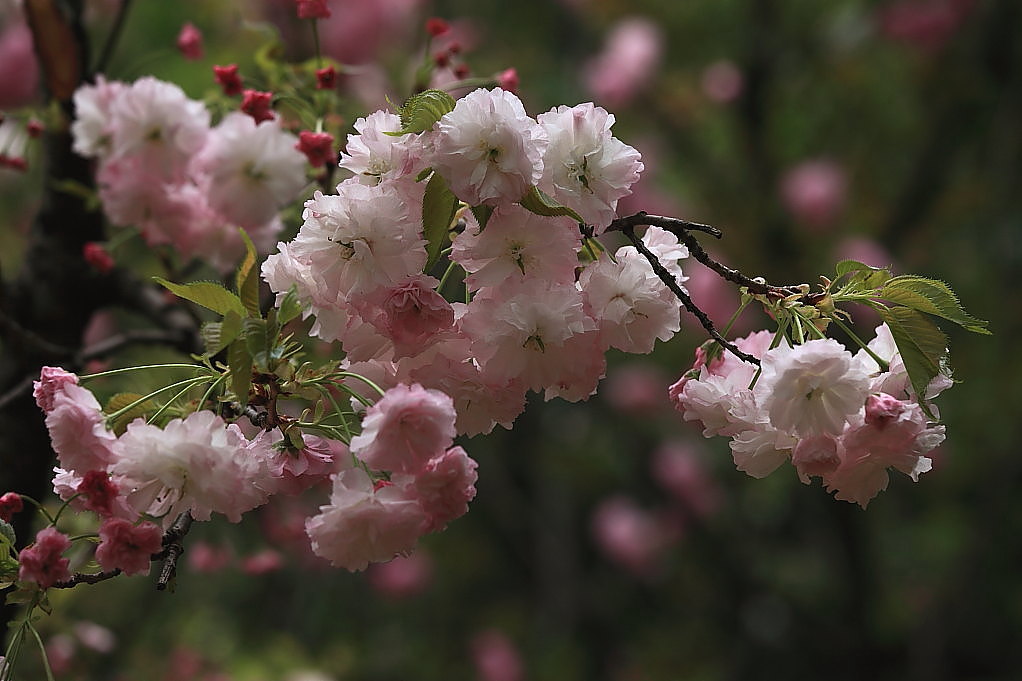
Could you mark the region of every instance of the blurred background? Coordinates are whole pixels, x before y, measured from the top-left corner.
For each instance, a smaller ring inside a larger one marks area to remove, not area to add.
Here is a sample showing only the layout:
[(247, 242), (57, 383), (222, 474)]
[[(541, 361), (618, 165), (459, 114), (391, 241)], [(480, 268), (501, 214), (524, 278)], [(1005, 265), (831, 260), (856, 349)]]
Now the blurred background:
[[(642, 152), (647, 171), (620, 214), (641, 210), (711, 223), (725, 234), (706, 248), (726, 263), (777, 283), (814, 282), (843, 257), (948, 281), (973, 315), (991, 321), (992, 338), (949, 329), (957, 385), (938, 400), (949, 437), (918, 484), (899, 474), (866, 511), (799, 483), (791, 468), (756, 481), (735, 470), (725, 441), (706, 441), (669, 406), (665, 390), (688, 367), (705, 334), (691, 317), (677, 338), (645, 358), (614, 356), (598, 396), (581, 405), (533, 400), (514, 428), (462, 443), (479, 462), (478, 495), (468, 515), (423, 541), (416, 554), (355, 574), (336, 571), (309, 554), (300, 523), (319, 501), (274, 503), (236, 525), (215, 521), (194, 528), (175, 594), (155, 593), (152, 578), (125, 578), (54, 595), (55, 614), (40, 623), (58, 679), (185, 681), (481, 680), (634, 681), (791, 679), (1022, 679), (1022, 455), (1020, 451), (1022, 361), (1014, 343), (1022, 318), (1022, 4), (1015, 0), (682, 0), (525, 0), (483, 3), (467, 0), (336, 0), (321, 33), (324, 51), (348, 64), (349, 119), (406, 97), (426, 41), (425, 18), (444, 17), (454, 30), (429, 48), (448, 54), (448, 71), (486, 76), (516, 68), (520, 95), (533, 116), (559, 104), (594, 101), (617, 115), (616, 135)], [(128, 81), (148, 73), (180, 83), (193, 98), (212, 91), (211, 65), (238, 62), (248, 72), (270, 25), (281, 33), (289, 59), (312, 55), (311, 35), (289, 0), (155, 2), (135, 1), (107, 76)], [(27, 174), (0, 168), (0, 265), (16, 272), (43, 177), (30, 155)], [(17, 3), (7, 1), (0, 40), (0, 109), (38, 102)], [(692, 264), (688, 286), (697, 303), (723, 324), (737, 304), (735, 291)], [(98, 42), (108, 33), (118, 1), (87, 2), (89, 29)], [(203, 55), (186, 60), (175, 44), (185, 21), (203, 33)], [(736, 327), (743, 334), (763, 323), (750, 313)], [(43, 678), (26, 652), (24, 678)]]

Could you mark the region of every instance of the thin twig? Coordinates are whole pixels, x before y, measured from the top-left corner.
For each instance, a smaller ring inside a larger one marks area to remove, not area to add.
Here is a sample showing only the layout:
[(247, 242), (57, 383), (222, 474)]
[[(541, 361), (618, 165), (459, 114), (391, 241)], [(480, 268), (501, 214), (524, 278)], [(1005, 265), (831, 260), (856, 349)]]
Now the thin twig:
[(129, 8), (131, 4), (131, 0), (121, 0), (119, 7), (109, 34), (94, 68), (94, 73), (101, 73), (105, 71), (113, 54), (114, 49), (119, 41), (120, 35), (123, 29)]
[(696, 306), (688, 294), (680, 285), (675, 278), (660, 262), (656, 255), (649, 250), (641, 240), (635, 235), (633, 226), (629, 225), (618, 228), (649, 262), (654, 272), (661, 280), (678, 298), (689, 312), (696, 316), (705, 330), (716, 342), (742, 360), (759, 366), (759, 359), (741, 350), (722, 336), (716, 329), (713, 323), (703, 311)]

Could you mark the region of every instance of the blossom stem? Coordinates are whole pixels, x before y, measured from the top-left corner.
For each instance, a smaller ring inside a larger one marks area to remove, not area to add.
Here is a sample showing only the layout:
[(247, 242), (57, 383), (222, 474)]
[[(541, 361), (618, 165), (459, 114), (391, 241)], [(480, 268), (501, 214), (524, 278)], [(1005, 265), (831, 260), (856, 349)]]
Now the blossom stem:
[(865, 343), (845, 324), (835, 315), (829, 317), (840, 328), (876, 362), (882, 372), (888, 372), (890, 366), (889, 362), (880, 357)]
[(82, 375), (78, 376), (79, 380), (86, 380), (138, 370), (169, 368), (179, 368), (204, 369), (201, 365), (194, 364), (174, 363), (169, 364), (145, 365), (120, 368), (91, 374)]
[(41, 503), (32, 497), (24, 494), (18, 495), (24, 500), (29, 502), (35, 506), (44, 516), (51, 525), (55, 525), (55, 519), (45, 508)]
[(441, 292), (444, 286), (457, 265), (457, 262), (451, 261), (445, 271), (441, 278), (436, 290), (439, 294)]
[(208, 380), (209, 376), (202, 376), (188, 379), (171, 384), (158, 389), (142, 397), (106, 416), (108, 422), (116, 421), (116, 419), (159, 394), (188, 384), (188, 388)]
[(47, 681), (54, 681), (54, 677), (49, 662), (45, 646), (38, 632), (30, 621), (26, 621), (26, 626), (33, 635), (39, 647), (43, 665), (46, 675)]

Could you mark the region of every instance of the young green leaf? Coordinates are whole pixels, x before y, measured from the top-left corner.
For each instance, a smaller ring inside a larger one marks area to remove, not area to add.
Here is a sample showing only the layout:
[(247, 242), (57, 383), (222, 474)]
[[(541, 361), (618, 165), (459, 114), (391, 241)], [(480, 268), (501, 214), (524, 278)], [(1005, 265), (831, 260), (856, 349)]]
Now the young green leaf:
[(268, 371), (268, 363), (272, 340), (268, 331), (267, 320), (248, 318), (242, 321), (245, 341), (253, 365), (260, 371)]
[[(111, 429), (114, 434), (119, 436), (125, 432), (128, 424), (137, 418), (145, 416), (155, 411), (159, 407), (151, 400), (147, 400), (120, 415), (111, 425)], [(105, 413), (112, 414), (141, 399), (143, 395), (135, 393), (123, 392), (114, 395), (108, 400), (104, 408)]]
[(888, 280), (878, 294), (881, 299), (949, 320), (971, 332), (989, 335), (991, 332), (986, 328), (988, 322), (973, 317), (964, 311), (956, 295), (944, 282), (911, 275), (904, 275)]
[(577, 212), (570, 208), (561, 204), (540, 190), (536, 186), (532, 186), (528, 192), (518, 201), (519, 205), (533, 213), (542, 216), (554, 217), (559, 216), (569, 216), (581, 224), (586, 222)]
[(252, 359), (244, 338), (240, 338), (231, 343), (228, 349), (228, 363), (231, 374), (231, 388), (242, 407), (247, 405), (252, 379)]
[(427, 241), (428, 260), (424, 271), (428, 271), (438, 260), (459, 204), (457, 197), (451, 191), (443, 177), (435, 171), (426, 186), (423, 198), (422, 213), (422, 219), (424, 234)]
[(176, 295), (225, 316), (229, 311), (233, 311), (242, 317), (247, 316), (247, 310), (239, 297), (218, 283), (207, 281), (193, 282), (185, 284), (175, 284), (159, 277), (153, 277), (156, 281)]
[(236, 287), (242, 303), (250, 316), (255, 317), (261, 316), (259, 304), (259, 272), (257, 266), (257, 254), (253, 243), (244, 229), (238, 229), (246, 248), (246, 254), (236, 274)]
[(399, 110), (401, 125), (401, 130), (396, 132), (387, 132), (386, 134), (394, 136), (411, 133), (417, 133), (429, 130), (447, 113), (454, 109), (456, 102), (452, 96), (442, 90), (431, 89), (412, 95)]
[(481, 232), (484, 228), (485, 229), (487, 223), (494, 210), (493, 207), (485, 205), (480, 205), (478, 206), (472, 206), (470, 210), (477, 221)]
[(848, 274), (852, 275), (845, 286), (853, 292), (866, 292), (874, 290), (881, 286), (892, 276), (886, 268), (876, 268), (854, 260), (843, 260), (836, 265), (836, 279)]
[(241, 330), (241, 318), (235, 311), (229, 311), (220, 322), (207, 322), (201, 326), (200, 335), (206, 348), (205, 357), (211, 357), (220, 352), (236, 339)]
[(877, 306), (877, 309), (883, 321), (887, 323), (906, 368), (910, 382), (927, 416), (933, 416), (925, 400), (926, 390), (930, 382), (947, 364), (947, 338), (930, 318), (921, 312), (902, 306), (890, 308)]
[(296, 286), (292, 285), (277, 306), (277, 320), (282, 327), (302, 314), (303, 310), (297, 294)]

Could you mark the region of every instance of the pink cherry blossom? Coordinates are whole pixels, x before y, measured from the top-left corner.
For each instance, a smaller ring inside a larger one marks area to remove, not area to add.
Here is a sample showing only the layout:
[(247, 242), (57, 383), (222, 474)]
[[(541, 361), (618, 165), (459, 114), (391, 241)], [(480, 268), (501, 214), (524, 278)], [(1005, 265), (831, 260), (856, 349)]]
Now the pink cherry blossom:
[(462, 329), (472, 340), (472, 351), (488, 380), (501, 381), (521, 380), (528, 388), (536, 391), (564, 387), (574, 382), (584, 395), (575, 395), (575, 399), (581, 399), (594, 390), (605, 366), (595, 320), (587, 313), (582, 295), (574, 286), (554, 285), (541, 281), (527, 281), (522, 285), (498, 292), (493, 297), (475, 296), (462, 320)]
[(258, 124), (250, 117), (236, 112), (227, 115), (210, 133), (209, 141), (199, 160), (200, 166), (210, 176), (209, 204), (222, 215), (239, 226), (247, 228), (261, 226), (274, 218), (282, 207), (297, 198), (305, 183), (305, 156), (295, 148), (298, 139), (282, 130), (277, 121), (266, 121)]
[(598, 321), (604, 344), (626, 352), (644, 354), (652, 351), (656, 340), (667, 341), (680, 329), (680, 304), (675, 296), (651, 270), (647, 262), (634, 258), (619, 257), (614, 261), (604, 257), (585, 269), (579, 279), (579, 285), (585, 294), (592, 315)]
[(353, 125), (358, 135), (348, 135), (346, 149), (342, 152), (339, 165), (355, 174), (361, 184), (375, 185), (383, 181), (414, 181), (414, 177), (426, 167), (422, 136), (410, 134), (396, 136), (385, 133), (399, 131), (401, 127), (400, 118), (395, 114), (383, 111), (377, 111), (366, 117), (357, 119)]
[(69, 538), (53, 527), (47, 527), (37, 533), (34, 543), (19, 552), (19, 580), (34, 582), (44, 589), (51, 587), (56, 583), (70, 578), (69, 559), (61, 556), (71, 545)]
[(832, 339), (817, 339), (792, 347), (783, 344), (765, 353), (762, 359), (762, 375), (756, 386), (757, 393), (764, 395), (762, 405), (769, 413), (771, 422), (776, 428), (804, 436), (828, 434), (840, 435), (848, 418), (862, 408), (870, 388), (869, 375), (838, 342)]
[(33, 381), (33, 395), (38, 406), (45, 412), (50, 413), (54, 408), (54, 400), (57, 393), (62, 392), (65, 386), (69, 384), (78, 385), (78, 376), (59, 367), (43, 366), (40, 372), (40, 381)]
[(149, 574), (151, 557), (162, 549), (162, 531), (156, 524), (146, 521), (136, 524), (120, 518), (107, 518), (99, 528), (100, 543), (96, 550), (95, 556), (97, 561), (104, 570), (119, 569), (127, 575)]
[(117, 439), (105, 426), (105, 418), (98, 403), (92, 393), (78, 385), (68, 382), (63, 384), (62, 389), (53, 393), (51, 410), (46, 417), (46, 424), (54, 450), (62, 468), (83, 473), (92, 470), (104, 470), (115, 458), (112, 448)]
[(273, 484), (268, 440), (247, 440), (236, 425), (227, 426), (221, 418), (208, 411), (198, 411), (182, 419), (174, 419), (163, 429), (138, 420), (129, 424), (126, 431), (115, 443), (116, 461), (110, 468), (111, 473), (123, 476), (130, 481), (131, 492), (127, 502), (138, 512), (166, 518), (167, 522), (188, 509), (197, 520), (208, 520), (212, 513), (220, 513), (237, 523), (242, 514), (266, 502)]
[(457, 102), (454, 110), (444, 115), (437, 125), (433, 166), (448, 182), (453, 192), (469, 205), (512, 203), (523, 197), (528, 189), (539, 181), (543, 170), (542, 156), (547, 144), (546, 135), (542, 127), (527, 115), (521, 101), (514, 95), (499, 88), (487, 91), (482, 89), (473, 91)]
[(304, 222), (292, 246), (291, 254), (298, 260), (309, 264), (314, 281), (325, 288), (321, 295), (327, 300), (337, 300), (366, 293), (380, 286), (389, 286), (409, 276), (420, 273), (426, 261), (425, 241), (421, 237), (417, 220), (412, 217), (405, 201), (397, 191), (388, 185), (372, 187), (350, 180), (338, 185), (338, 195), (324, 195), (318, 191), (305, 205)]
[(239, 67), (236, 63), (223, 66), (214, 64), (213, 69), (215, 82), (221, 86), (223, 93), (227, 96), (234, 96), (242, 93), (243, 89), (242, 79), (239, 75)]
[(508, 283), (531, 280), (562, 284), (572, 284), (575, 280), (575, 269), (578, 264), (577, 252), (581, 247), (581, 236), (576, 223), (569, 218), (553, 218), (536, 215), (516, 205), (498, 207), (491, 216), (485, 229), (480, 229), (474, 222), (453, 240), (451, 259), (461, 265), (469, 274), (466, 281), (472, 290)]
[(630, 193), (630, 188), (638, 179), (643, 167), (638, 151), (613, 137), (610, 130), (615, 121), (615, 116), (589, 102), (572, 107), (560, 106), (537, 117), (538, 123), (543, 127), (549, 140), (543, 159), (543, 175), (539, 186), (554, 198), (579, 212), (587, 224), (596, 225), (598, 234), (615, 218), (618, 199)]
[(362, 426), (362, 433), (352, 439), (350, 445), (352, 452), (374, 469), (416, 474), (424, 468), (431, 458), (450, 447), (454, 439), (456, 415), (451, 398), (440, 391), (427, 389), (417, 384), (408, 385), (400, 384), (386, 392), (382, 398), (367, 410)]
[(335, 475), (330, 504), (320, 507), (320, 513), (309, 518), (305, 524), (314, 554), (329, 560), (333, 565), (353, 571), (363, 570), (372, 562), (382, 562), (412, 551), (418, 538), (424, 531), (427, 520), (417, 500), (405, 498), (397, 486), (388, 484), (375, 489), (372, 481), (362, 468), (354, 468)]
[(812, 229), (819, 230), (832, 226), (843, 208), (847, 192), (847, 180), (844, 169), (834, 161), (822, 159), (804, 161), (787, 171), (781, 181), (781, 197), (786, 208), (797, 221)]
[(452, 329), (454, 322), (454, 309), (436, 290), (439, 281), (432, 277), (419, 274), (404, 279), (388, 287), (380, 287), (367, 296), (360, 308), (360, 315), (394, 343), (395, 359), (418, 354), (437, 341), (441, 334)]
[(417, 498), (428, 518), (427, 533), (442, 530), (450, 522), (465, 514), (468, 510), (468, 504), (476, 495), (475, 483), (477, 479), (476, 469), (478, 464), (460, 447), (454, 447), (433, 458), (405, 485), (406, 494), (413, 498)]

